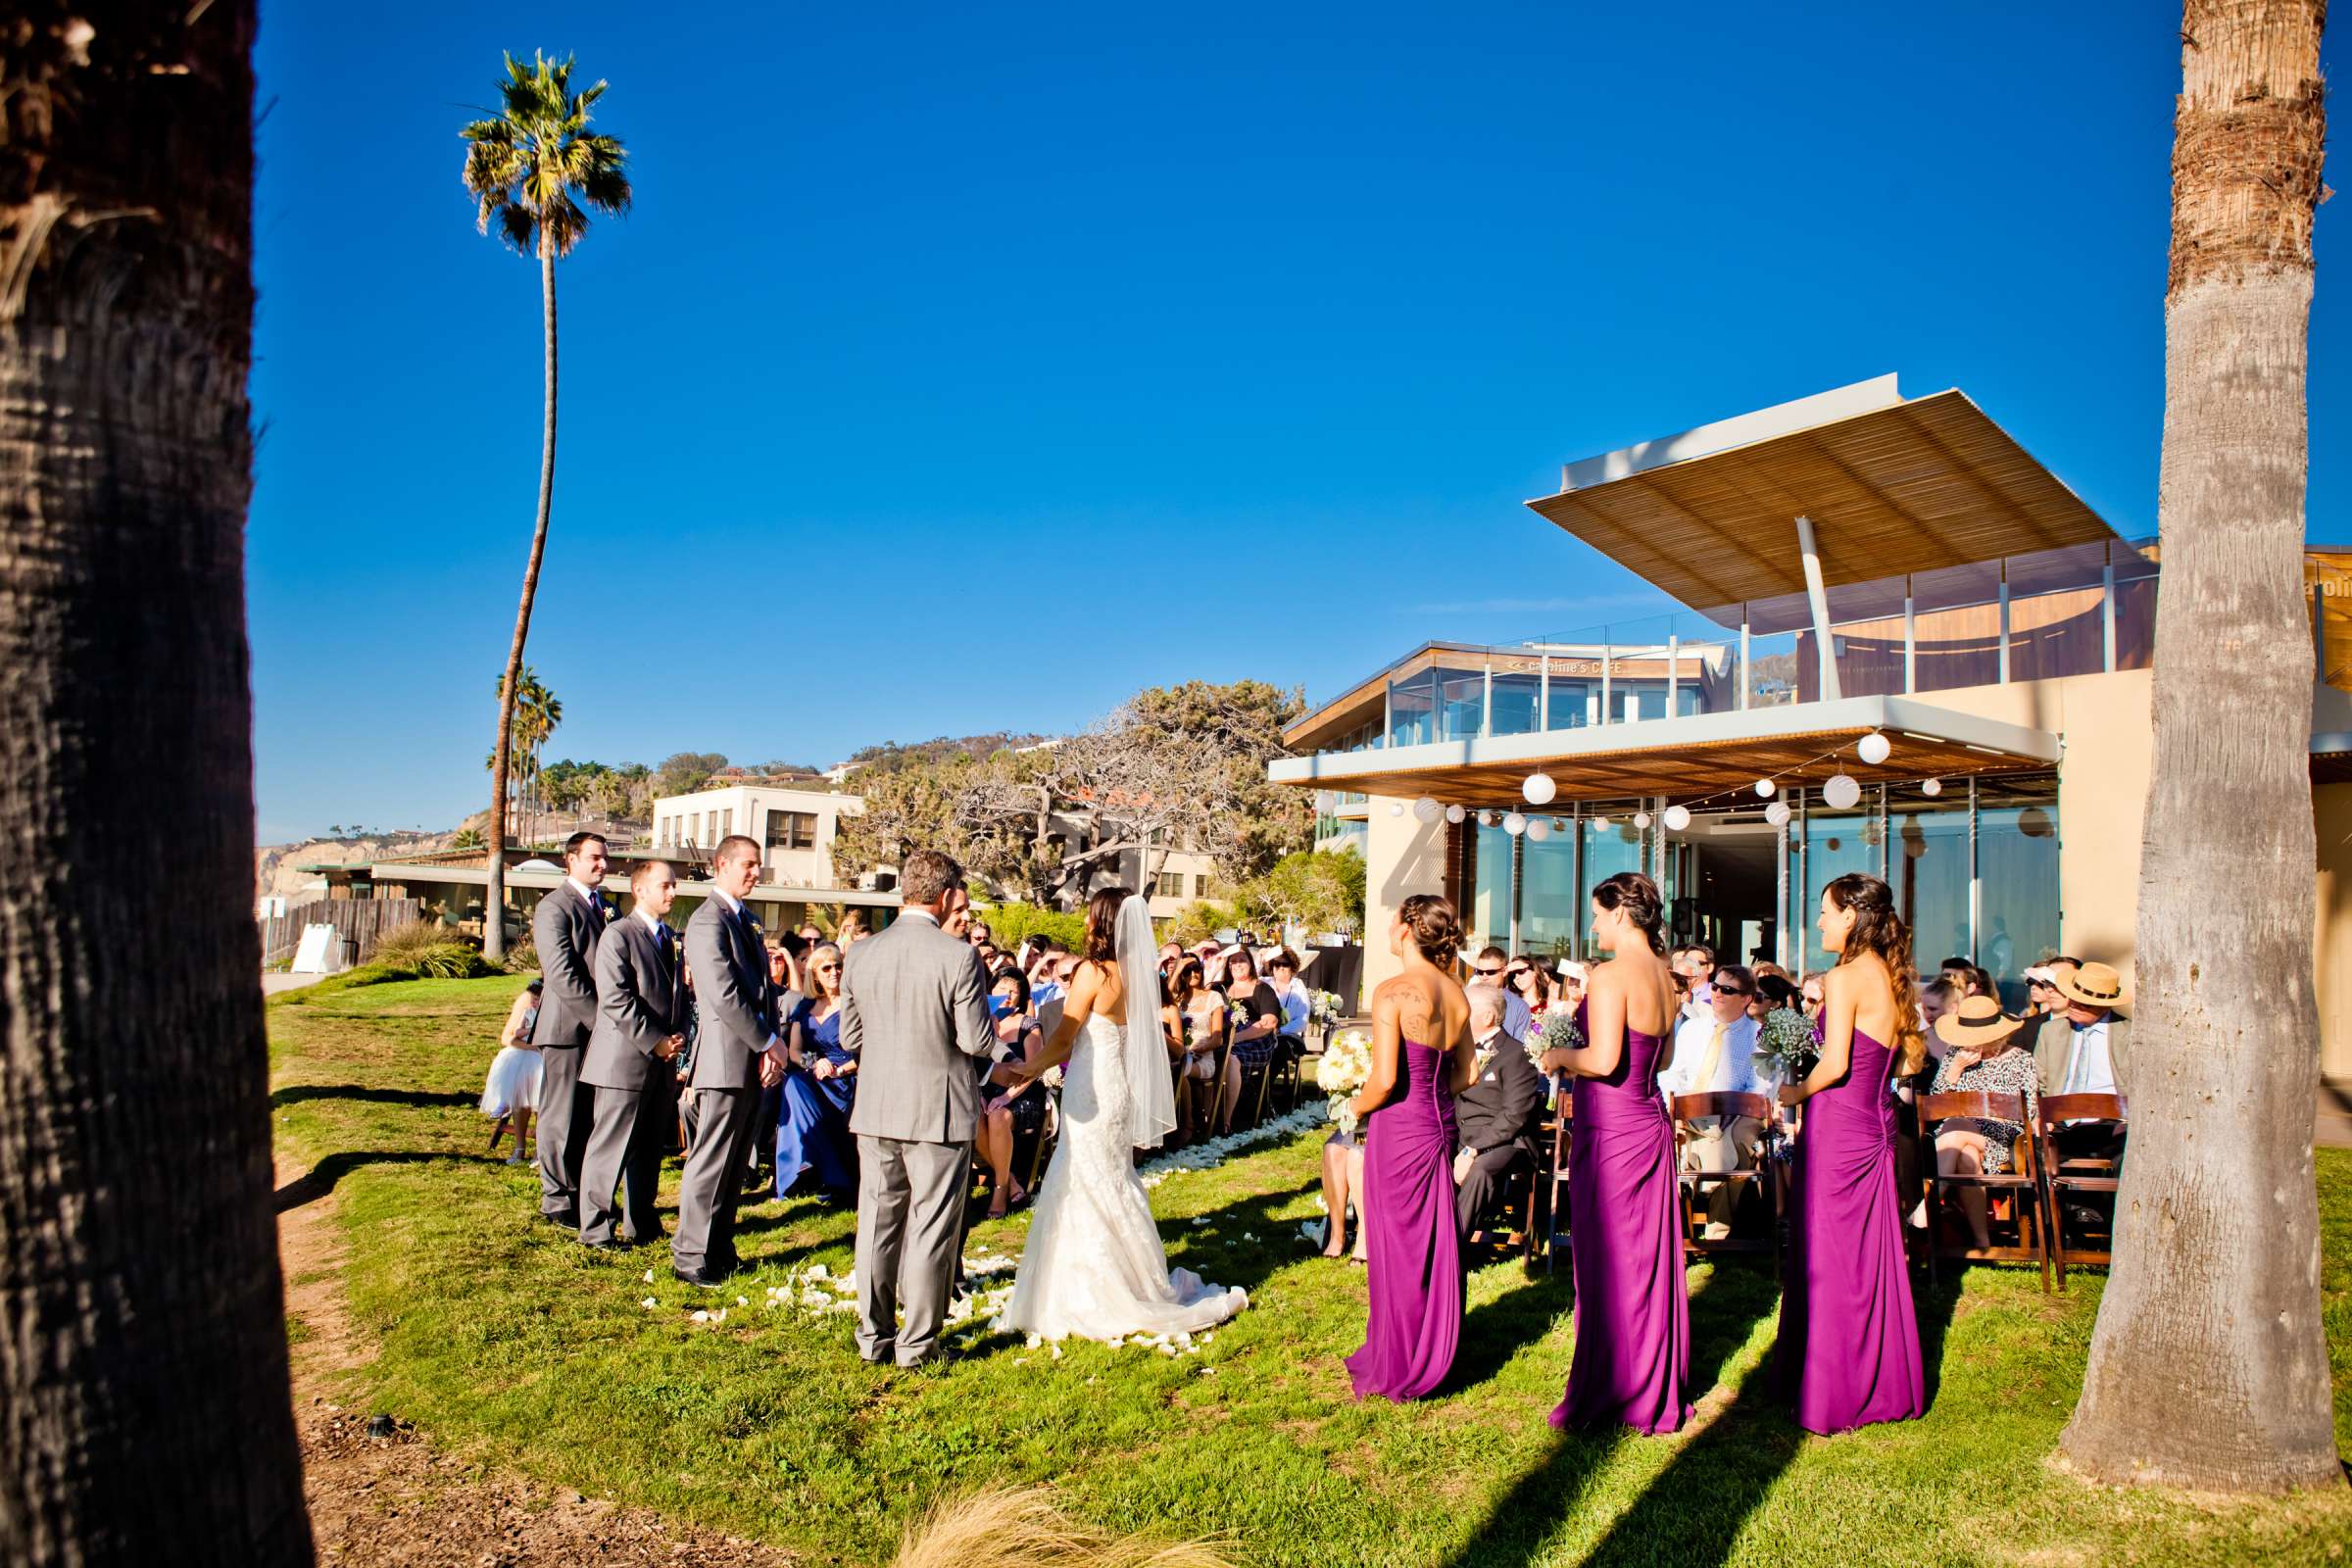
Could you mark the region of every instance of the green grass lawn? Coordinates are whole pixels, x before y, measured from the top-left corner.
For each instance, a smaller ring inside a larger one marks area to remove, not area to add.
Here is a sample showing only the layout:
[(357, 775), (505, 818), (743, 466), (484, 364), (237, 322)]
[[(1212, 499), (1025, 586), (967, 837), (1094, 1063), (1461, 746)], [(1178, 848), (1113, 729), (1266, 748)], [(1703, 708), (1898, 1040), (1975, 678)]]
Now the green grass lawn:
[[(849, 1315), (762, 1309), (764, 1288), (811, 1262), (850, 1267), (854, 1217), (805, 1200), (747, 1207), (742, 1250), (752, 1272), (717, 1299), (670, 1280), (665, 1250), (600, 1256), (535, 1220), (535, 1178), (481, 1155), (486, 1127), (472, 1105), (516, 982), (504, 978), (293, 992), (270, 1005), (277, 1147), (317, 1190), (331, 1186), (349, 1244), (346, 1294), (374, 1360), (352, 1374), (352, 1397), (418, 1423), (446, 1452), (764, 1541), (823, 1563), (887, 1561), (906, 1518), (945, 1489), (1051, 1480), (1076, 1511), (1121, 1529), (1223, 1536), (1242, 1560), (1274, 1564), (1870, 1563), (2313, 1563), (2352, 1544), (2352, 1503), (2343, 1494), (2257, 1504), (2196, 1502), (2077, 1484), (2044, 1467), (2080, 1387), (2100, 1283), (2094, 1273), (2052, 1299), (2029, 1271), (1981, 1269), (1920, 1296), (1934, 1404), (1926, 1420), (1827, 1440), (1801, 1435), (1766, 1391), (1777, 1295), (1762, 1269), (1734, 1263), (1690, 1272), (1697, 1429), (1673, 1438), (1554, 1437), (1543, 1417), (1560, 1395), (1573, 1341), (1568, 1284), (1498, 1263), (1474, 1274), (1454, 1394), (1410, 1407), (1354, 1403), (1342, 1362), (1363, 1334), (1363, 1274), (1310, 1255), (1298, 1225), (1315, 1217), (1316, 1136), (1265, 1147), (1212, 1171), (1176, 1173), (1152, 1194), (1172, 1261), (1250, 1292), (1253, 1305), (1192, 1357), (1072, 1343), (1061, 1357), (1001, 1338), (945, 1373), (883, 1373), (858, 1362)], [(2321, 1152), (2338, 1444), (2352, 1449), (2352, 1154)], [(976, 1226), (970, 1251), (1017, 1251), (1025, 1216)], [(696, 1326), (689, 1312), (721, 1303), (728, 1321)]]

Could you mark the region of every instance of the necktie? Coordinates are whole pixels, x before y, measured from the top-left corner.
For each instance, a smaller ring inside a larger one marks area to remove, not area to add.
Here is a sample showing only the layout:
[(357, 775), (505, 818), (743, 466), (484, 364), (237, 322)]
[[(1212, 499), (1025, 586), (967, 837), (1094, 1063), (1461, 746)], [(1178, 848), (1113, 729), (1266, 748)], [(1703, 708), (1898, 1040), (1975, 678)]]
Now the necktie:
[(1702, 1094), (1711, 1092), (1717, 1070), (1723, 1054), (1723, 1049), (1730, 1025), (1726, 1022), (1718, 1022), (1706, 1051), (1701, 1058), (1691, 1085), (1691, 1093)]

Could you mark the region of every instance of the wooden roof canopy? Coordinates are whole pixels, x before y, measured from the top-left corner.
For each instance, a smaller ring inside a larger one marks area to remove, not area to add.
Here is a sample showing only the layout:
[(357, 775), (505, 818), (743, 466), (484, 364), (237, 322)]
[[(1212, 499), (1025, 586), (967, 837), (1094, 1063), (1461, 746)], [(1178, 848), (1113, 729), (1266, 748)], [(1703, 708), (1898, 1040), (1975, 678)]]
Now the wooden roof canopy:
[(2116, 539), (2114, 530), (1961, 392), (1951, 390), (1904, 401), (1891, 374), (1564, 466), (1561, 493), (1527, 502), (1533, 510), (1682, 602), (1701, 611), (1806, 590), (1793, 523), (1802, 514), (1813, 524), (1825, 585), (1832, 586)]

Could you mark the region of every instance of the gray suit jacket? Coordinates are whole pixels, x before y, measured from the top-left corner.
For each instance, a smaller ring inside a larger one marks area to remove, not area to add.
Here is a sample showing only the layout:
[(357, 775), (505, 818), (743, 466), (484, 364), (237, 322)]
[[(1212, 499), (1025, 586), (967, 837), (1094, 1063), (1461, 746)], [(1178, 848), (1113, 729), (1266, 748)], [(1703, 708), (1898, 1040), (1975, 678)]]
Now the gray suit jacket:
[(857, 1135), (926, 1143), (968, 1144), (976, 1130), (980, 1100), (973, 1063), (1002, 1054), (986, 1010), (987, 984), (977, 954), (968, 943), (950, 936), (927, 916), (910, 913), (849, 951), (843, 980), (841, 1044), (859, 1059), (850, 1129)]
[[(2062, 1093), (2073, 1043), (2072, 1024), (2062, 1012), (2045, 1020), (2035, 1038), (2034, 1053), (2042, 1096)], [(2128, 1095), (2130, 1081), (2128, 1067), (2130, 1020), (2119, 1013), (2110, 1013), (2107, 1028), (2107, 1043), (2118, 1095)]]
[(586, 1045), (595, 1023), (597, 997), (593, 972), (594, 956), (610, 918), (601, 898), (593, 911), (567, 881), (541, 898), (533, 915), (533, 938), (543, 976), (543, 991), (531, 1044), (540, 1049), (572, 1049)]
[(632, 915), (612, 923), (598, 947), (594, 967), (598, 999), (597, 1016), (586, 1051), (579, 1081), (594, 1087), (642, 1090), (659, 1059), (654, 1053), (662, 1040), (685, 1029), (686, 1011), (681, 956), (675, 935), (665, 924), (659, 935), (648, 930), (644, 921)]
[(737, 915), (715, 894), (699, 906), (689, 920), (685, 936), (686, 958), (693, 975), (698, 1031), (689, 1088), (733, 1090), (758, 1089), (760, 1055), (774, 1034), (770, 975), (760, 929), (746, 906)]

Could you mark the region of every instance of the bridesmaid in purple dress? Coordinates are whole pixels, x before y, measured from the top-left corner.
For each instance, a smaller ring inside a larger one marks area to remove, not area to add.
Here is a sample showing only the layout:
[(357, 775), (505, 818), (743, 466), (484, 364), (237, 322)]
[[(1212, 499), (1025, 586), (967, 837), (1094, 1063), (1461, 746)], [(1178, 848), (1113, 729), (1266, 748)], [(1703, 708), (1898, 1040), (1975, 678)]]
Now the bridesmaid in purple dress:
[(1451, 1166), (1455, 1149), (1454, 1094), (1473, 1082), (1475, 1057), (1466, 998), (1451, 971), (1462, 934), (1453, 906), (1444, 898), (1419, 894), (1403, 901), (1390, 935), (1390, 950), (1403, 960), (1403, 970), (1374, 991), (1372, 1064), (1369, 1079), (1352, 1103), (1364, 1126), (1369, 1315), (1366, 1343), (1347, 1361), (1357, 1398), (1377, 1395), (1399, 1401), (1433, 1393), (1451, 1369), (1463, 1317), (1465, 1291)]
[(1921, 1416), (1926, 1406), (1921, 1348), (1905, 1258), (1894, 1172), (1895, 1104), (1888, 1080), (1919, 1071), (1925, 1051), (1907, 992), (1912, 963), (1910, 935), (1895, 911), (1887, 883), (1859, 872), (1838, 878), (1825, 889), (1818, 922), (1824, 949), (1840, 956), (1826, 978), (1824, 1006), (1815, 1024), (1821, 1047), (1818, 1062), (1793, 1096), (1806, 1108), (1797, 1146), (1789, 1203), (1790, 1243), (1775, 1365), (1783, 1396), (1793, 1400), (1799, 1425), (1819, 1435)]
[(1657, 1087), (1657, 1075), (1670, 1061), (1677, 1004), (1664, 951), (1661, 897), (1650, 877), (1623, 872), (1595, 886), (1592, 899), (1594, 938), (1613, 957), (1592, 970), (1579, 1015), (1587, 1046), (1546, 1052), (1542, 1068), (1574, 1075), (1569, 1195), (1577, 1342), (1565, 1396), (1547, 1417), (1554, 1428), (1620, 1422), (1646, 1434), (1673, 1433), (1687, 1420), (1690, 1339), (1673, 1131)]

